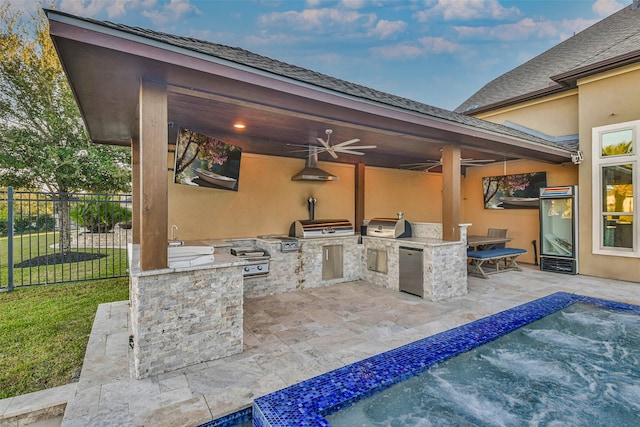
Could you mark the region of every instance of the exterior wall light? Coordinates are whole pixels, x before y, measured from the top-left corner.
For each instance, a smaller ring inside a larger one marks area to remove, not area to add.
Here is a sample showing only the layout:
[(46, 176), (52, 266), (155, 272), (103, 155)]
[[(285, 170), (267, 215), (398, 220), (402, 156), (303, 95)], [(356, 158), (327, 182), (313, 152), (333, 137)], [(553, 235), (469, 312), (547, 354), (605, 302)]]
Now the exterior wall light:
[(571, 159), (573, 164), (579, 165), (583, 160), (583, 153), (579, 150), (575, 152), (572, 152), (571, 155)]

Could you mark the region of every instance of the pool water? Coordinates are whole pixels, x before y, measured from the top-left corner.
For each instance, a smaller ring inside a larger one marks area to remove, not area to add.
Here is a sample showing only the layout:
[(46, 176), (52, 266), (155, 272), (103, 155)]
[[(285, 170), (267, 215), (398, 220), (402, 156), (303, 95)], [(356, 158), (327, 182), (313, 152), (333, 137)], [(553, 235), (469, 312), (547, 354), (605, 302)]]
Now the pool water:
[(332, 426), (517, 426), (625, 426), (640, 425), (640, 318), (637, 314), (604, 308), (589, 304), (576, 303), (477, 348), (433, 366), (424, 372), (325, 416)]

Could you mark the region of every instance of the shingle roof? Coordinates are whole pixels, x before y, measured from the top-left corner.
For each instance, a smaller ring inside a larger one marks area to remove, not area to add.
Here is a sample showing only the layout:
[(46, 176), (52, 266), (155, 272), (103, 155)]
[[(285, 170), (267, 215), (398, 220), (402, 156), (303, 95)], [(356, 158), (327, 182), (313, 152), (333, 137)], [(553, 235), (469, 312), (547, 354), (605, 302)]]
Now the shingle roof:
[(555, 143), (524, 132), (501, 125), (397, 96), (300, 67), (253, 53), (247, 50), (192, 38), (174, 35), (127, 25), (79, 17), (59, 12), (57, 13), (104, 27), (163, 43), (256, 69), (315, 86), (355, 97), (422, 114), (458, 124), (560, 149), (571, 151), (571, 147)]
[(561, 89), (570, 87), (565, 82), (561, 84), (553, 80), (552, 77), (619, 58), (634, 53), (640, 57), (640, 8), (633, 10), (632, 6), (628, 6), (557, 45), (527, 62), (491, 81), (454, 110), (458, 112), (463, 112), (475, 106), (478, 108), (531, 94), (552, 88)]

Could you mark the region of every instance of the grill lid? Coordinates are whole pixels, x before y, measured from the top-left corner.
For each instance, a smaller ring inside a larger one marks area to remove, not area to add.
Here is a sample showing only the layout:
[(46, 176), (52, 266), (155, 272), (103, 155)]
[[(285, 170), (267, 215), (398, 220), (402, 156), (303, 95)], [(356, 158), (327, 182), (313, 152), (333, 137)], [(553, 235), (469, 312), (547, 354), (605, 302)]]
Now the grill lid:
[(352, 224), (348, 220), (342, 219), (319, 219), (315, 220), (298, 220), (293, 222), (290, 227), (289, 236), (301, 238), (320, 237), (346, 236), (355, 234)]
[(377, 237), (396, 238), (411, 237), (411, 226), (407, 220), (396, 218), (372, 218), (367, 225), (367, 230), (366, 235), (369, 236)]

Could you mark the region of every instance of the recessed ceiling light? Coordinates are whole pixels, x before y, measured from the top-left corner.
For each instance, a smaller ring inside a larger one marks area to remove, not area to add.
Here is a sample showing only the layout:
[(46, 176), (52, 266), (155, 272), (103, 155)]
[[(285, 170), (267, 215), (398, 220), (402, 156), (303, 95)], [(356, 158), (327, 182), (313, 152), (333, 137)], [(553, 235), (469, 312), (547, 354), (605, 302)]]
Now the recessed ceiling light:
[(235, 128), (241, 130), (241, 129), (245, 129), (247, 127), (244, 124), (240, 123), (236, 123), (232, 126)]

